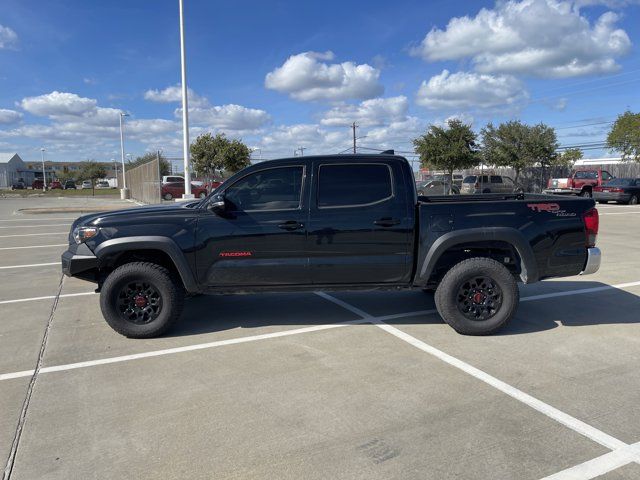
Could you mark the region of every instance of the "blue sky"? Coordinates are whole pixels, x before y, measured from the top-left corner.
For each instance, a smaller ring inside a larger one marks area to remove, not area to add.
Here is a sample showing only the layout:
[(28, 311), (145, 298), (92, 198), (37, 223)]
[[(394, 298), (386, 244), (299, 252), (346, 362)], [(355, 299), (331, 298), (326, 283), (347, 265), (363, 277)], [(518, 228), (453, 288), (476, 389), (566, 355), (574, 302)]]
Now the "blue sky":
[[(188, 82), (191, 92), (191, 136), (210, 131), (244, 139), (263, 159), (292, 154), (295, 147), (306, 147), (305, 153), (336, 153), (350, 147), (350, 122), (358, 121), (362, 147), (411, 150), (411, 140), (430, 125), (457, 116), (479, 129), (487, 122), (514, 119), (557, 126), (560, 143), (567, 145), (602, 141), (612, 119), (628, 108), (638, 112), (640, 84), (640, 1), (631, 0), (532, 0), (491, 2), (469, 1), (382, 1), (352, 2), (248, 1), (220, 2), (185, 0)], [(127, 110), (126, 151), (134, 156), (155, 149), (177, 156), (182, 151), (178, 94), (180, 68), (177, 0), (32, 0), (2, 0), (0, 7), (0, 151), (17, 151), (26, 160), (39, 159), (39, 148), (44, 145), (51, 160), (106, 160), (119, 157), (118, 110)], [(611, 155), (605, 150), (585, 150), (586, 157)]]

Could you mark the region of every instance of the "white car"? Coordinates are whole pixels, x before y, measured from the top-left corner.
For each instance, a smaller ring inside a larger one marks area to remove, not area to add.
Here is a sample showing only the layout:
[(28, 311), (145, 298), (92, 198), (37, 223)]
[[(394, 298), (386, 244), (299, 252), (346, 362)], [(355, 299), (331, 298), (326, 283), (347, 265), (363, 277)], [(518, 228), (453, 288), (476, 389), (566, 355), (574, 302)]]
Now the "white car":
[(81, 189), (91, 189), (92, 187), (92, 182), (89, 180), (84, 180), (81, 185)]
[[(162, 182), (163, 186), (165, 184), (179, 182), (184, 183), (185, 180), (183, 176), (171, 175), (169, 176), (163, 176), (162, 178)], [(200, 187), (204, 186), (202, 181), (196, 181), (192, 180), (192, 185), (195, 185)]]
[(95, 188), (98, 189), (107, 189), (111, 188), (111, 187), (108, 182), (109, 181), (104, 180), (96, 182), (96, 184)]

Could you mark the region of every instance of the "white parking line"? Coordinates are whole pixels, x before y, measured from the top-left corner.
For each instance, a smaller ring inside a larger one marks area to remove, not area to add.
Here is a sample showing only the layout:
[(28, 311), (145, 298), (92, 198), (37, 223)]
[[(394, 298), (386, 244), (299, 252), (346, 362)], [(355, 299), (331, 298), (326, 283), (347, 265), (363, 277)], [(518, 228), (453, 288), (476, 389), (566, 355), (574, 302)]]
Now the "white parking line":
[(22, 249), (41, 248), (56, 247), (65, 246), (69, 245), (66, 243), (62, 243), (64, 244), (57, 244), (41, 245), (29, 246), (7, 247), (0, 247), (0, 250), (9, 250)]
[[(0, 305), (5, 304), (9, 304), (36, 301), (54, 299), (57, 297), (54, 295), (48, 295), (50, 296), (45, 296), (28, 298), (8, 300), (0, 301)], [(58, 297), (60, 298), (75, 297), (80, 296), (91, 295), (95, 295), (97, 292), (79, 292), (81, 293), (63, 294)]]
[(630, 463), (640, 461), (640, 442), (626, 446), (608, 453), (596, 458), (554, 474), (543, 478), (542, 480), (589, 480), (605, 474)]
[(42, 217), (40, 218), (31, 218), (9, 219), (0, 219), (0, 222), (10, 222), (31, 221), (42, 221), (43, 219), (48, 221), (49, 220), (74, 220), (78, 217)]
[[(632, 462), (640, 462), (640, 443), (629, 446), (624, 442), (514, 387), (465, 362), (442, 351), (386, 323), (380, 318), (373, 317), (362, 310), (344, 301), (322, 292), (317, 292), (318, 295), (370, 321), (375, 325), (394, 336), (491, 386), (582, 435), (614, 451), (605, 455), (555, 474), (542, 480), (586, 480), (591, 479)], [(529, 299), (537, 299), (542, 296), (536, 296)], [(581, 289), (582, 293), (590, 289)]]
[[(199, 350), (244, 343), (267, 339), (283, 337), (353, 325), (368, 323), (373, 319), (384, 321), (393, 319), (434, 313), (436, 310), (423, 310), (411, 312), (349, 321), (331, 324), (327, 324), (282, 331), (224, 340), (173, 348), (107, 358), (41, 368), (39, 374), (64, 371), (107, 364), (116, 363), (152, 357), (162, 356), (191, 351)], [(29, 376), (33, 374), (34, 370), (23, 371), (0, 374), (0, 381)], [(73, 294), (69, 295), (60, 295), (62, 297), (82, 294)]]
[(0, 235), (0, 238), (23, 237), (35, 236), (56, 235), (67, 235), (70, 233), (68, 232), (49, 232), (47, 233), (40, 233), (22, 234)]
[(60, 265), (60, 264), (59, 260), (58, 262), (44, 263), (34, 264), (18, 265), (4, 266), (0, 266), (0, 269), (12, 269), (23, 268), (40, 267), (45, 266)]
[(0, 226), (0, 229), (14, 229), (31, 228), (60, 227), (67, 226), (71, 226), (72, 224), (68, 223), (70, 224), (57, 224), (35, 225), (18, 225), (4, 226)]

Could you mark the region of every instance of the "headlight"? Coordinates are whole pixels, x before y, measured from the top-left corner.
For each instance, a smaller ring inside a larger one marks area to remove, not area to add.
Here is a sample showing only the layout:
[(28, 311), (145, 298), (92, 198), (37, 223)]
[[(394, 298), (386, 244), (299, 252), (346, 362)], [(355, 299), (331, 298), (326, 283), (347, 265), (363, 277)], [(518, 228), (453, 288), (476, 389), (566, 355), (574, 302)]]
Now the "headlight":
[(99, 228), (96, 227), (80, 226), (73, 229), (73, 236), (77, 244), (80, 244), (97, 235)]

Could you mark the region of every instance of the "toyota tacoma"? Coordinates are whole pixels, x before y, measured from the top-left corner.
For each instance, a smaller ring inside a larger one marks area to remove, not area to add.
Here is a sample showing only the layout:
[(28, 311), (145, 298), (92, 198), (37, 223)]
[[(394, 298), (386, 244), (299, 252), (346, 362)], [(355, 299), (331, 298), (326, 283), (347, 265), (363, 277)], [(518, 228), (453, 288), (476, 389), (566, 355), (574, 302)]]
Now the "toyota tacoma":
[(129, 209), (81, 216), (71, 226), (68, 250), (61, 256), (64, 274), (97, 283), (103, 317), (114, 330), (128, 337), (145, 338), (160, 335), (180, 318), (185, 298), (195, 294), (221, 294), (276, 291), (435, 289), (436, 308), (444, 320), (460, 334), (489, 335), (504, 326), (514, 315), (519, 302), (518, 282), (528, 284), (548, 278), (594, 273), (600, 266), (600, 251), (595, 246), (599, 218), (593, 199), (526, 194), (496, 194), (418, 197), (411, 166), (406, 159), (389, 153), (378, 155), (309, 156), (262, 162), (240, 171), (201, 201)]

